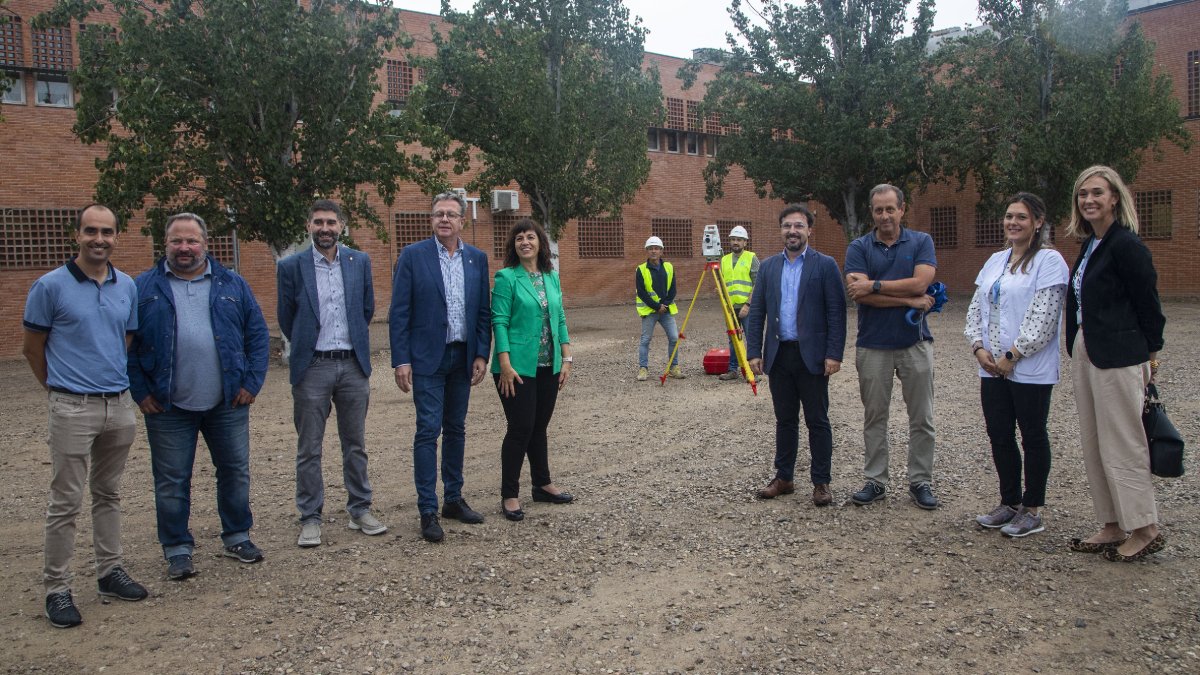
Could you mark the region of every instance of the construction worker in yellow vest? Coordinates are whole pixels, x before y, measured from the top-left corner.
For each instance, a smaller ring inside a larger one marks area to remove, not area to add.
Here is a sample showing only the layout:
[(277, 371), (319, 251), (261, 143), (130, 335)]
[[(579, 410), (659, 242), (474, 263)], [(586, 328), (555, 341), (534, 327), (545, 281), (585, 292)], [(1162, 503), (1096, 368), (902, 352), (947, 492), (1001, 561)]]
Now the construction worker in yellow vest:
[[(658, 236), (650, 236), (645, 243), (647, 261), (635, 269), (636, 308), (641, 320), (641, 336), (639, 348), (639, 366), (637, 381), (648, 380), (649, 350), (655, 324), (661, 324), (668, 338), (667, 353), (669, 359), (674, 351), (680, 334), (674, 316), (678, 310), (675, 303), (676, 287), (672, 263), (662, 261), (663, 243)], [(670, 377), (680, 379), (685, 377), (680, 368), (677, 353), (668, 373)]]
[[(729, 233), (730, 252), (721, 258), (721, 273), (734, 309), (734, 313), (742, 327), (749, 312), (750, 302), (761, 262), (752, 251), (745, 250), (749, 239), (748, 231), (742, 226), (734, 226)], [(727, 372), (720, 375), (719, 379), (723, 381), (734, 380), (741, 376), (731, 337), (729, 364)]]

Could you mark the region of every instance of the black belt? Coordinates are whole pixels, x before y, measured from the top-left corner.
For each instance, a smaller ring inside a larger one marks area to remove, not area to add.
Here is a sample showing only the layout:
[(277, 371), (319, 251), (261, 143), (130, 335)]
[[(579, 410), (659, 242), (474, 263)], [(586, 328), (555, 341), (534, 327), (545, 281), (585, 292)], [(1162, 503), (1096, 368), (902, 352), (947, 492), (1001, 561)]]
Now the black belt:
[(354, 358), (354, 350), (348, 350), (314, 351), (314, 357), (322, 359), (345, 360)]
[(446, 342), (446, 347), (466, 347), (466, 341), (452, 341), (447, 343)]
[(116, 398), (128, 391), (127, 389), (119, 391), (113, 392), (85, 393), (76, 392), (60, 387), (50, 385), (49, 390), (52, 392), (84, 397), (92, 397), (106, 399)]

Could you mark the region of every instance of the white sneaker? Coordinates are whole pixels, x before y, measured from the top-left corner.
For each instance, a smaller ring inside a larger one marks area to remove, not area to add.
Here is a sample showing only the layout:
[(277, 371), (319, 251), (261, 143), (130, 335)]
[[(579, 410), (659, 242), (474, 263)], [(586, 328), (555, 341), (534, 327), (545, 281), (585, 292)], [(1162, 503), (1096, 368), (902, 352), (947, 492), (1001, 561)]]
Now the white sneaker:
[(321, 523), (316, 521), (302, 523), (301, 532), (297, 542), (299, 547), (315, 547), (321, 545)]
[(371, 535), (378, 535), (386, 532), (388, 528), (383, 524), (368, 511), (357, 517), (351, 515), (348, 524), (348, 528), (354, 530), (361, 530), (364, 534)]
[(636, 377), (637, 381), (646, 381), (649, 375), (648, 368), (644, 367), (639, 368), (639, 369)]

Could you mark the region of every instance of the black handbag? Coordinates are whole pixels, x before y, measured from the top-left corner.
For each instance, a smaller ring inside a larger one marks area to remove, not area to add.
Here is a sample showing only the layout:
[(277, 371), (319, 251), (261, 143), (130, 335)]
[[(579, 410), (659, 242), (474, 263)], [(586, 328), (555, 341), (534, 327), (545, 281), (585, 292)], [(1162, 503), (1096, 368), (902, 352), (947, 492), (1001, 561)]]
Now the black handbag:
[(1174, 478), (1181, 477), (1184, 473), (1183, 457), (1184, 441), (1176, 428), (1168, 417), (1164, 407), (1159, 398), (1155, 384), (1147, 384), (1142, 420), (1148, 443), (1151, 471), (1155, 476)]

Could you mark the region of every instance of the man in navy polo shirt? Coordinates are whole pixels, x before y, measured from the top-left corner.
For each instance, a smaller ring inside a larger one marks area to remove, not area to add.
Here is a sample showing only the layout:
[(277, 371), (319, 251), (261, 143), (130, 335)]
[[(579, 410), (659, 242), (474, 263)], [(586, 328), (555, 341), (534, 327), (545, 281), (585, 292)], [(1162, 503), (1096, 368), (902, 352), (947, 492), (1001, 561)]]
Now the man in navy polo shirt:
[(51, 463), (51, 481), (45, 531), (43, 579), (46, 593), (45, 614), (53, 626), (63, 628), (79, 625), (83, 620), (72, 599), (69, 581), (76, 529), (75, 521), (80, 509), (91, 463), (90, 483), (95, 564), (99, 594), (135, 602), (148, 596), (146, 589), (129, 578), (122, 565), (120, 534), (120, 480), (136, 430), (135, 405), (128, 391), (126, 352), (130, 335), (138, 326), (136, 289), (131, 278), (113, 267), (109, 259), (118, 242), (118, 220), (112, 210), (94, 203), (81, 210), (76, 218), (76, 239), (80, 250), (73, 260), (39, 278), (30, 289), (24, 313), (23, 352), (39, 384), (49, 391), (48, 440)]
[(857, 305), (858, 323), (856, 358), (861, 400), (864, 406), (865, 486), (850, 498), (857, 506), (884, 498), (888, 479), (889, 449), (887, 431), (894, 374), (899, 377), (909, 419), (908, 481), (910, 494), (919, 508), (935, 509), (939, 504), (931, 489), (935, 436), (933, 417), (933, 340), (924, 317), (914, 326), (905, 317), (910, 308), (926, 313), (934, 301), (925, 291), (934, 280), (937, 265), (933, 241), (928, 234), (903, 227), (904, 199), (901, 189), (885, 183), (870, 190), (870, 201), (874, 230), (851, 242), (847, 250), (845, 268), (847, 291)]

